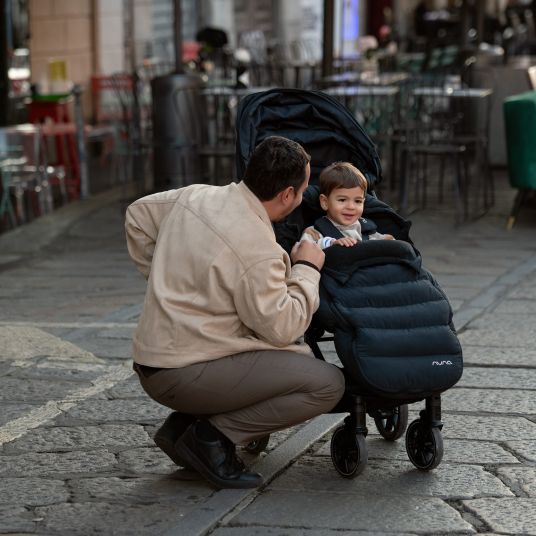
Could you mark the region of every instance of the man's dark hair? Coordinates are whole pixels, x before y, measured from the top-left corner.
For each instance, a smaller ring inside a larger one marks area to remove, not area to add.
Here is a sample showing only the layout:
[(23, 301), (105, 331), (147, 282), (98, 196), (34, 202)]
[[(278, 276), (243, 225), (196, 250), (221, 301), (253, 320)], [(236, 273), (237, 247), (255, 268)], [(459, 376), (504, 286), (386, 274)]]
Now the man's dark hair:
[(278, 136), (271, 136), (262, 141), (253, 151), (246, 168), (243, 180), (250, 190), (262, 201), (268, 201), (272, 199), (280, 192), (290, 186), (299, 189), (306, 177), (306, 166), (310, 161), (310, 157), (300, 144), (286, 138)]

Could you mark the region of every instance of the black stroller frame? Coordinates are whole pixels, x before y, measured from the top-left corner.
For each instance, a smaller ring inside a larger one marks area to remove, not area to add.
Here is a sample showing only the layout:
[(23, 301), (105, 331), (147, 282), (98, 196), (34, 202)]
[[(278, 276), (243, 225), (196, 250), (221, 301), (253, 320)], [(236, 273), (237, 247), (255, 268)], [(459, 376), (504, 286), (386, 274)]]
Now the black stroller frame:
[[(242, 176), (248, 159), (255, 146), (268, 136), (281, 135), (301, 143), (311, 155), (311, 184), (314, 185), (321, 169), (336, 160), (352, 162), (363, 172), (369, 183), (369, 191), (374, 191), (374, 187), (381, 178), (381, 166), (375, 145), (351, 114), (342, 104), (322, 92), (290, 89), (275, 89), (250, 95), (241, 102), (237, 116), (237, 149), (236, 160), (238, 177)], [(405, 435), (406, 450), (411, 463), (420, 470), (428, 471), (438, 466), (443, 458), (443, 448), (440, 392), (432, 392), (427, 396), (399, 399), (382, 398), (358, 391), (348, 380), (345, 395), (331, 413), (349, 413), (343, 424), (336, 428), (331, 439), (331, 459), (339, 475), (351, 479), (362, 472), (368, 461), (366, 441), (367, 430), (367, 415), (373, 418), (379, 433), (388, 441), (395, 441)], [(309, 224), (306, 203), (302, 203), (301, 211), (290, 215), (287, 221), (275, 228), (279, 244), (288, 251), (300, 237), (303, 227)], [(316, 358), (325, 360), (318, 342), (335, 341), (333, 336), (324, 336), (324, 330), (312, 325), (305, 334), (305, 341), (311, 348)], [(384, 221), (388, 228), (383, 230), (411, 243), (409, 236), (409, 223), (392, 211), (398, 218), (396, 232), (392, 222)], [(425, 404), (418, 417), (408, 425), (408, 404), (424, 400)], [(269, 435), (249, 444), (245, 449), (252, 453), (259, 453), (267, 447)], [(325, 148), (331, 144), (337, 147), (336, 157)], [(325, 124), (319, 127), (321, 114)]]
[[(443, 425), (441, 418), (441, 394), (435, 394), (425, 398), (425, 408), (420, 411), (419, 417), (408, 426), (408, 403), (389, 407), (377, 407), (377, 403), (369, 405), (369, 397), (353, 392), (351, 388), (346, 390), (342, 403), (333, 409), (333, 414), (342, 411), (349, 412), (349, 416), (344, 419), (344, 423), (333, 432), (330, 448), (332, 461), (339, 474), (346, 478), (353, 478), (362, 472), (368, 461), (368, 454), (365, 439), (368, 433), (366, 422), (367, 414), (373, 418), (377, 429), (381, 436), (388, 441), (396, 441), (406, 433), (406, 451), (411, 462), (419, 469), (429, 471), (440, 465), (443, 455), (443, 442), (441, 432)], [(318, 343), (322, 342), (333, 341), (334, 337), (317, 336), (312, 329), (306, 333), (305, 339), (317, 359), (325, 360)]]

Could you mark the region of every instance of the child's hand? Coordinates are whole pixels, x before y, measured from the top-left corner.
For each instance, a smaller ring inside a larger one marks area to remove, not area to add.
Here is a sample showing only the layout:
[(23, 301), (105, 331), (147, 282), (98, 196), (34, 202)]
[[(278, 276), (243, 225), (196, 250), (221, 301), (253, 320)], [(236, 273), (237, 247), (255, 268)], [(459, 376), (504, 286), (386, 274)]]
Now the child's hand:
[(321, 237), (320, 233), (312, 226), (307, 228), (306, 228), (304, 232), (310, 236), (314, 241), (318, 241)]
[(359, 242), (356, 239), (348, 237), (343, 237), (332, 242), (331, 245), (338, 245), (346, 247), (350, 247), (353, 246)]
[(384, 237), (385, 240), (395, 240), (394, 236), (390, 234), (385, 234)]

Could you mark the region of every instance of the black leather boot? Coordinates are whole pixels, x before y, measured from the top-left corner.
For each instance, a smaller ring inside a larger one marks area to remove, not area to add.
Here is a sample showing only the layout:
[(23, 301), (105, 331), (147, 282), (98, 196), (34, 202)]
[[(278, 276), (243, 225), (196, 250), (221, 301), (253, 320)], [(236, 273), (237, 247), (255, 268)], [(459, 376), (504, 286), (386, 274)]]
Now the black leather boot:
[(189, 471), (193, 471), (193, 468), (190, 466), (180, 457), (175, 448), (175, 444), (189, 426), (196, 420), (195, 417), (177, 412), (173, 412), (168, 416), (163, 424), (157, 431), (154, 437), (154, 442), (176, 465), (180, 466)]
[[(241, 460), (237, 457), (234, 444), (227, 438), (213, 427), (212, 429), (218, 439), (208, 440), (199, 437), (198, 429), (200, 420), (188, 427), (188, 428), (176, 443), (175, 448), (180, 457), (188, 464), (198, 471), (201, 475), (217, 488), (230, 488), (237, 489), (257, 487), (263, 483), (263, 477), (257, 473), (249, 472)], [(208, 422), (204, 421), (203, 426), (207, 426)]]

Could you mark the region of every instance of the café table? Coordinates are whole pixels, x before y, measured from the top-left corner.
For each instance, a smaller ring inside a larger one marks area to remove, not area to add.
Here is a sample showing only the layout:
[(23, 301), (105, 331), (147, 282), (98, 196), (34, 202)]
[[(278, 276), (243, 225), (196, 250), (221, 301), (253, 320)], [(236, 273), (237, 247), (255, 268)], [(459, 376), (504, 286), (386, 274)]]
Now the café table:
[(378, 73), (374, 71), (363, 71), (359, 72), (355, 71), (349, 71), (324, 77), (321, 81), (323, 86), (333, 87), (334, 86), (361, 85), (384, 86), (398, 85), (409, 79), (410, 74), (403, 72), (388, 72)]

